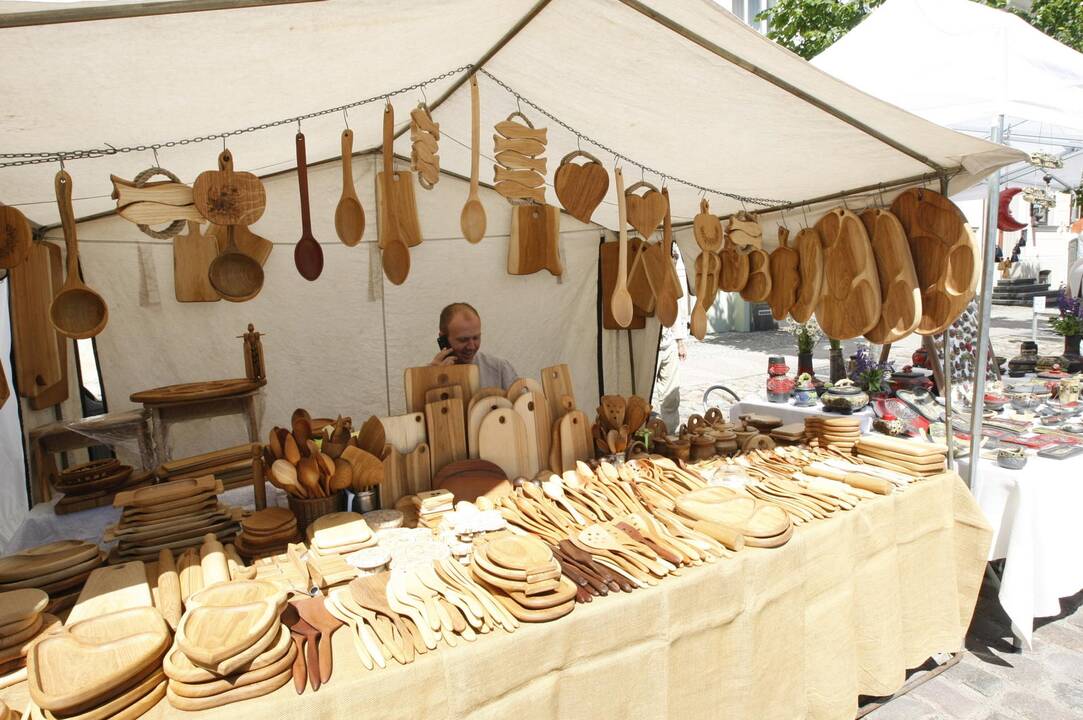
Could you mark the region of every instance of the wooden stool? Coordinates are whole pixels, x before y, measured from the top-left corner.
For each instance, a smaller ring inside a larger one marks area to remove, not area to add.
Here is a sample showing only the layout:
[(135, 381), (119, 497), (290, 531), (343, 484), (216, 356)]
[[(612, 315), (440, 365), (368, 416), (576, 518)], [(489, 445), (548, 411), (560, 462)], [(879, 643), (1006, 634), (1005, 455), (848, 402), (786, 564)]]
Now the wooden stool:
[(249, 442), (259, 443), (259, 422), (256, 409), (256, 398), (262, 383), (248, 383), (247, 386), (238, 386), (237, 391), (188, 400), (177, 399), (136, 397), (145, 393), (132, 394), (133, 401), (141, 401), (148, 418), (155, 455), (155, 467), (171, 459), (166, 440), (167, 428), (174, 423), (233, 415), (245, 415)]
[(31, 504), (47, 501), (53, 497), (49, 478), (58, 472), (54, 454), (100, 445), (114, 446), (121, 441), (135, 439), (138, 445), (142, 466), (151, 469), (156, 466), (154, 459), (156, 454), (148, 424), (148, 418), (142, 409), (94, 416), (70, 423), (56, 422), (34, 428), (29, 431), (31, 487)]

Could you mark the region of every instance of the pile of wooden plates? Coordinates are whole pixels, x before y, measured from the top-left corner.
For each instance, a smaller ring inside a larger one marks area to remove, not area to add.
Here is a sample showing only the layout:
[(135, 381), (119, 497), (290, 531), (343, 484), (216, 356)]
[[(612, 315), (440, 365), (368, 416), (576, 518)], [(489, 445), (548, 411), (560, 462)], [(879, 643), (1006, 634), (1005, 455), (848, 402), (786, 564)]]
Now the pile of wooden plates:
[(309, 525), (306, 532), (311, 550), (320, 555), (347, 555), (359, 550), (377, 545), (377, 540), (371, 529), (360, 514), (352, 512), (336, 512), (319, 517)]
[[(44, 612), (50, 598), (44, 591), (28, 588), (0, 593), (0, 676), (9, 674), (25, 666), (25, 659), (30, 644), (44, 632), (52, 630), (60, 624), (57, 618)], [(0, 707), (0, 720), (4, 717)]]
[(787, 511), (777, 503), (756, 498), (725, 487), (708, 487), (685, 494), (676, 501), (678, 513), (695, 520), (708, 522), (732, 530), (743, 537), (743, 545), (755, 547), (777, 547), (786, 543), (793, 534), (793, 524)]
[(124, 508), (120, 521), (106, 529), (105, 539), (119, 541), (110, 556), (112, 562), (135, 560), (156, 560), (161, 549), (175, 550), (190, 547), (198, 547), (207, 533), (214, 534), (222, 543), (231, 542), (238, 530), (239, 510), (218, 503), (217, 494), (223, 491), (222, 483), (208, 474), (198, 478), (179, 480), (118, 493), (114, 499), (114, 506)]
[(58, 491), (66, 495), (83, 495), (99, 492), (108, 492), (126, 483), (133, 471), (130, 466), (121, 464), (114, 457), (85, 463), (68, 468), (52, 478), (52, 485)]
[(822, 447), (832, 448), (848, 453), (853, 448), (857, 441), (861, 437), (860, 422), (858, 418), (811, 416), (805, 419), (806, 440), (811, 443), (814, 439)]
[(242, 580), (210, 586), (188, 598), (187, 608), (178, 625), (173, 645), (166, 654), (163, 665), (168, 680), (167, 697), (175, 708), (190, 711), (201, 710), (268, 694), (288, 682), (297, 653), (288, 630), (279, 619), (286, 604), (286, 594), (272, 583), (256, 580)]
[(194, 478), (211, 474), (222, 483), (227, 489), (244, 485), (250, 485), (252, 481), (252, 468), (253, 444), (247, 443), (236, 446), (186, 458), (177, 459), (166, 462), (157, 468), (155, 473), (161, 480), (166, 481)]
[(302, 541), (298, 531), (296, 516), (288, 508), (272, 507), (257, 511), (240, 520), (241, 531), (235, 539), (235, 546), (241, 557), (252, 558), (285, 553), (288, 544)]
[(154, 608), (142, 607), (117, 611), (78, 622), (50, 634), (31, 645), (27, 660), (27, 680), (31, 699), (48, 720), (64, 717), (113, 717), (136, 718), (158, 703), (165, 694), (166, 684), (161, 662), (170, 641), (169, 629), (159, 612)]
[(484, 542), (475, 542), (470, 568), (474, 580), (491, 593), (516, 619), (526, 622), (542, 622), (556, 619), (570, 613), (575, 606), (576, 586), (571, 580), (562, 576), (560, 567), (548, 545), (535, 537), (506, 534)]
[(873, 434), (861, 438), (856, 445), (856, 453), (861, 460), (872, 465), (918, 477), (928, 477), (946, 471), (946, 461), (947, 447), (943, 444), (904, 440), (879, 434)]
[(63, 540), (31, 548), (0, 559), (0, 592), (29, 588), (36, 588), (48, 594), (51, 599), (44, 611), (55, 614), (70, 607), (74, 604), (89, 574), (104, 561), (105, 555), (96, 544), (79, 540)]

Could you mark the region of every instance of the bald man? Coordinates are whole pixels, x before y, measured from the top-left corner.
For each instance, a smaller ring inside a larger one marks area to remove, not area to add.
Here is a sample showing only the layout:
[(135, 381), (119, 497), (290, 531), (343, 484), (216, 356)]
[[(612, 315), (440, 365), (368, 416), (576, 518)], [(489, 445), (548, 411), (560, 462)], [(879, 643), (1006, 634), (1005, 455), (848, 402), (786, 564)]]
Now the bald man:
[(479, 367), (480, 387), (499, 387), (506, 391), (518, 376), (511, 364), (506, 360), (480, 352), (481, 332), (481, 322), (479, 313), (468, 303), (458, 302), (446, 306), (441, 312), (439, 319), (439, 333), (442, 343), (446, 341), (447, 348), (438, 353), (432, 360), (431, 365), (475, 364)]

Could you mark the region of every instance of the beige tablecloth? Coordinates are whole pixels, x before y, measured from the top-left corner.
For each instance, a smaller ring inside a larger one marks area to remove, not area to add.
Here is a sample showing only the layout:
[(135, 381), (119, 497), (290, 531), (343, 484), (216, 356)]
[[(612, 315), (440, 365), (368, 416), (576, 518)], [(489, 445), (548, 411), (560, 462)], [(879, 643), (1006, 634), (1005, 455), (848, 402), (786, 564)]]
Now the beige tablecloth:
[[(596, 599), (555, 623), (522, 626), (515, 634), (491, 634), (422, 656), (410, 666), (364, 671), (344, 630), (335, 635), (335, 670), (330, 685), (298, 697), (290, 684), (269, 696), (204, 712), (200, 718), (231, 720), (246, 718), (505, 718), (726, 718), (732, 720), (807, 718), (853, 719), (859, 694), (886, 695), (903, 685), (905, 669), (919, 665), (936, 652), (960, 650), (975, 606), (992, 534), (969, 492), (955, 474), (946, 474), (921, 482), (898, 494), (861, 503), (860, 509), (800, 528), (785, 547), (771, 550), (747, 549), (728, 560), (686, 570), (650, 589)], [(187, 716), (163, 702), (143, 717)]]

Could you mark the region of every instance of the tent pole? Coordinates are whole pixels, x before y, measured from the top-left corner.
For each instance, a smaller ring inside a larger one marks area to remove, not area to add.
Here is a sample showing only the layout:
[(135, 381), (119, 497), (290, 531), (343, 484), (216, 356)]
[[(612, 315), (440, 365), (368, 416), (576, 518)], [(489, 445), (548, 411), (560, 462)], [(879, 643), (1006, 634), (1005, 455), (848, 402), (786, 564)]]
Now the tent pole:
[[(946, 464), (948, 470), (953, 470), (955, 466), (955, 444), (954, 439), (952, 386), (953, 380), (951, 342), (950, 340), (951, 324), (943, 332), (943, 384), (941, 388), (945, 404), (945, 439), (948, 450)], [(942, 174), (940, 178), (940, 192), (945, 198), (948, 194), (948, 186), (949, 182), (947, 176)]]
[(903, 154), (924, 164), (938, 173), (945, 173), (945, 169), (933, 160), (893, 139), (846, 113), (834, 107), (770, 72), (727, 50), (656, 11), (638, 0), (618, 0), (618, 1), (706, 50), (764, 80)]
[[(987, 180), (986, 210), (982, 270), (981, 294), (979, 299), (978, 340), (970, 429), (971, 441), (969, 456), (969, 476), (968, 485), (973, 493), (977, 489), (979, 477), (979, 453), (982, 425), (982, 410), (984, 403), (984, 391), (990, 343), (989, 336), (989, 325), (991, 321), (991, 303), (999, 202), (1000, 170), (998, 169)], [(1004, 130), (1004, 115), (998, 115), (994, 124), (992, 140), (998, 144), (1002, 142)]]

